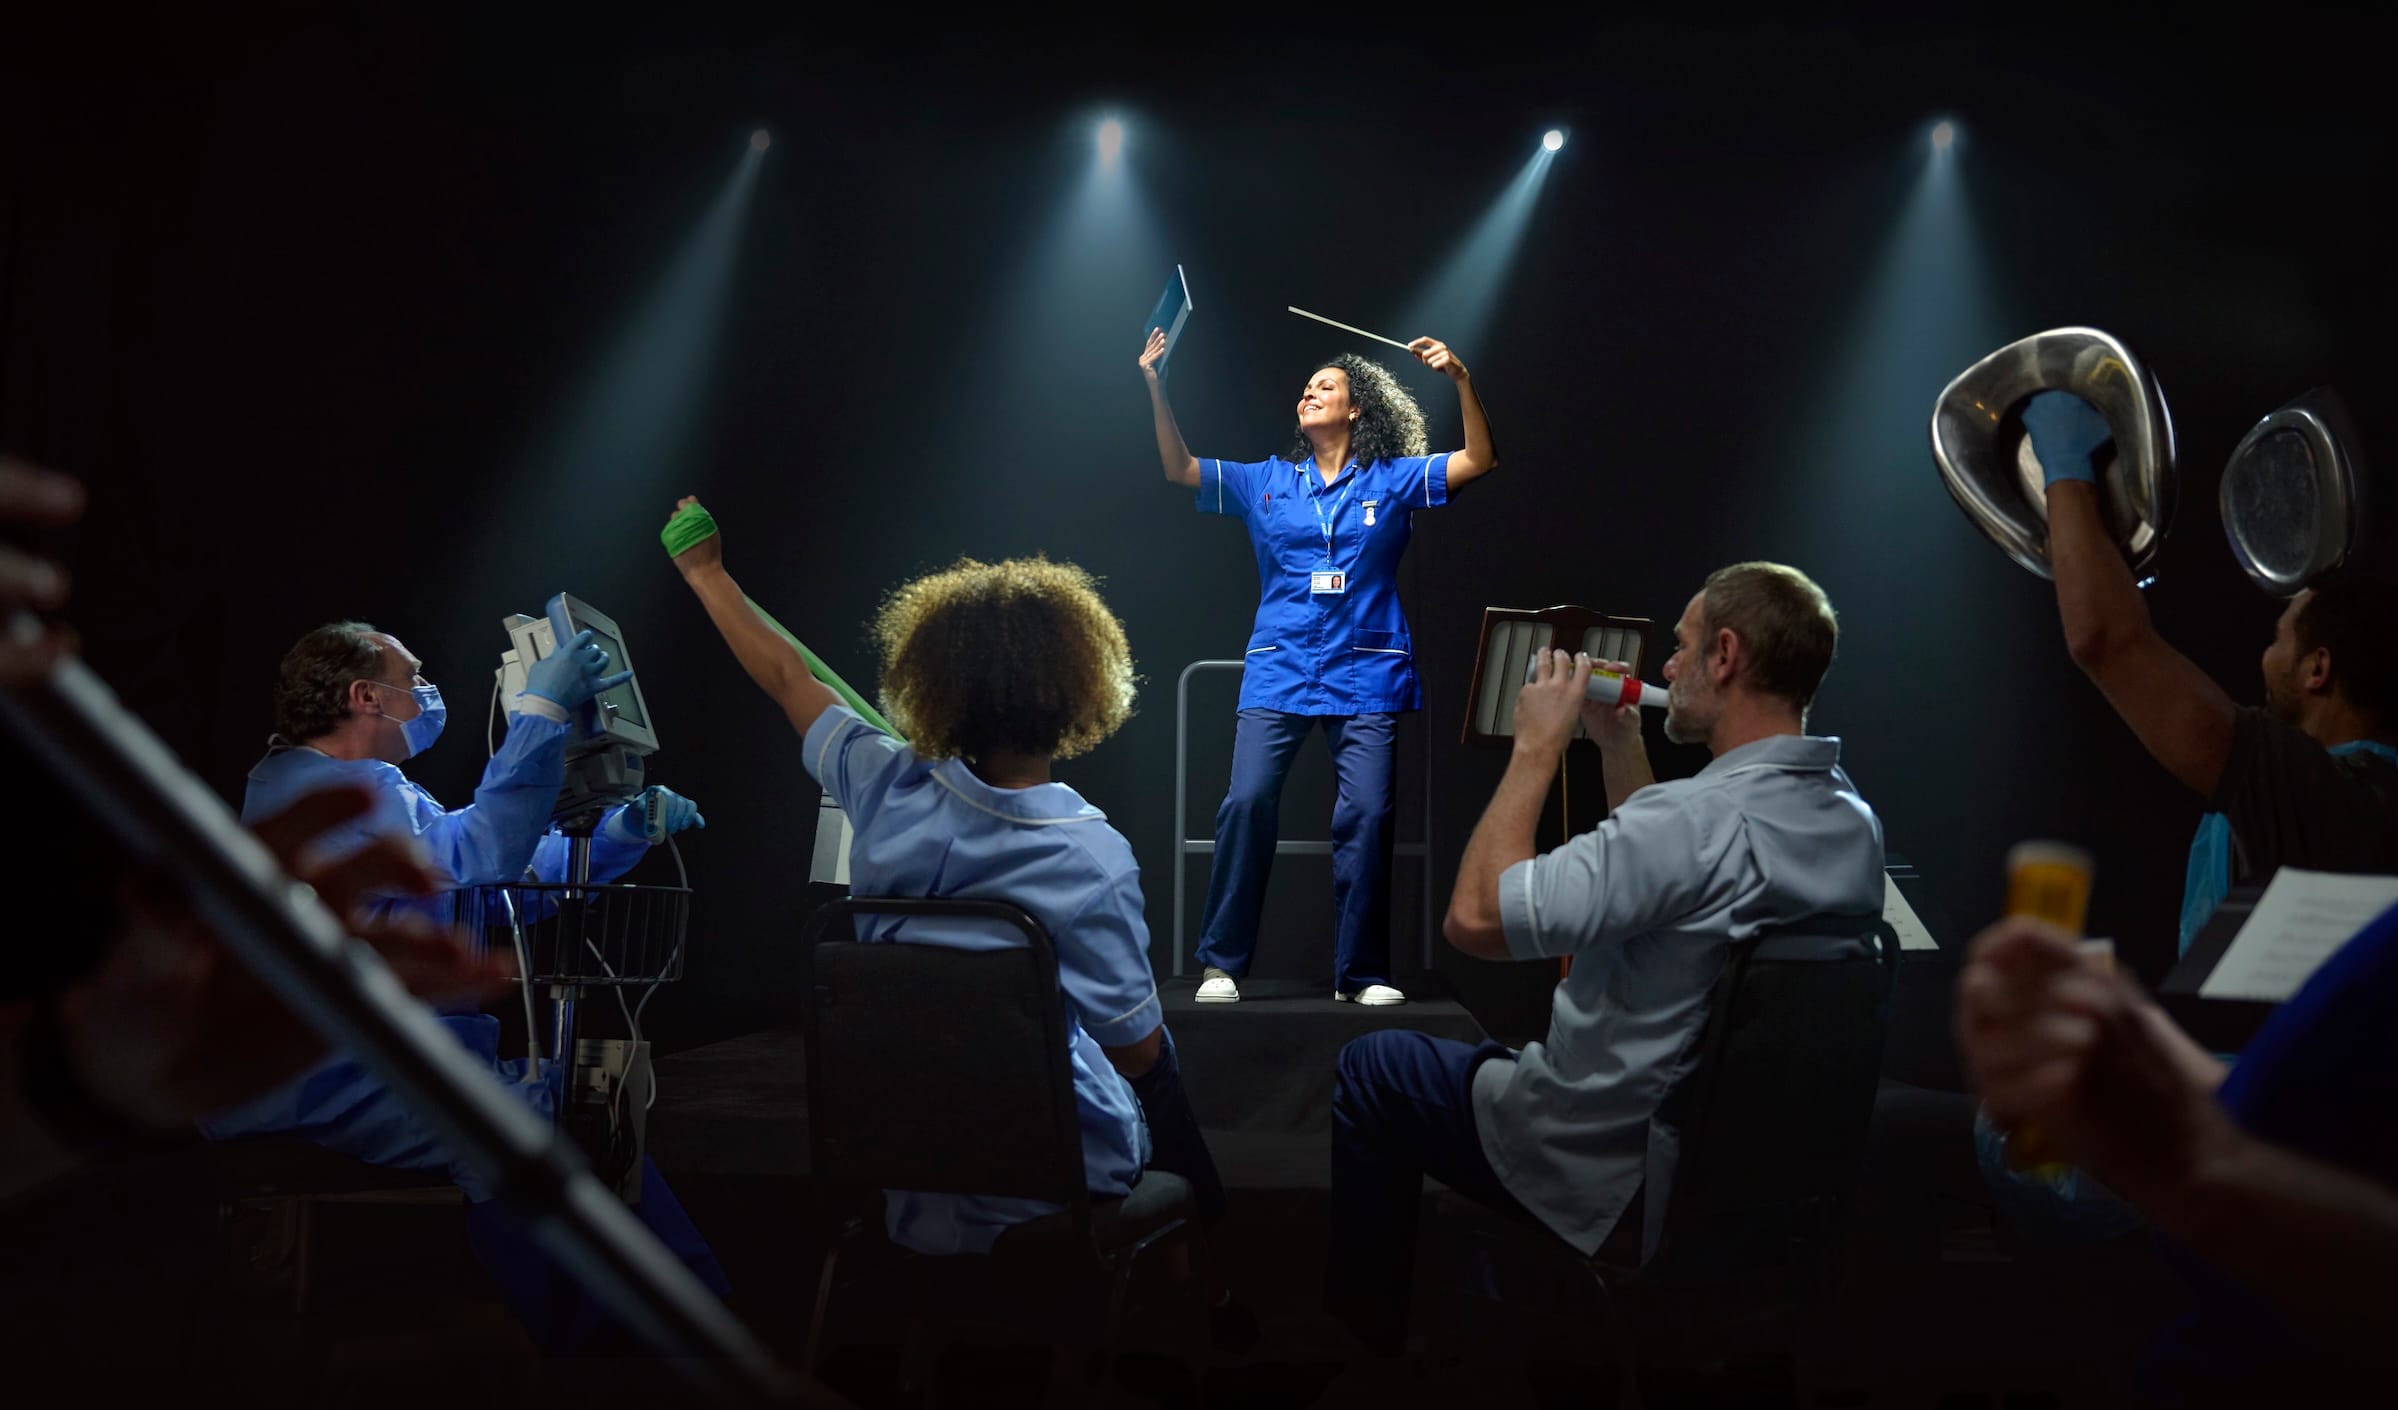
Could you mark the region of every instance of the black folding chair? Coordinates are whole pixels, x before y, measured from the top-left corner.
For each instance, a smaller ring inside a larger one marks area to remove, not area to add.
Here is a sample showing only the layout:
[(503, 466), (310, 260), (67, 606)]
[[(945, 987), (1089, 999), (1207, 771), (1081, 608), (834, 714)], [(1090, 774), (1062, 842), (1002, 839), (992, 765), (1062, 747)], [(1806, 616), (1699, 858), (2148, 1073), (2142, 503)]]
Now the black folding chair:
[[(930, 1310), (964, 1321), (1018, 1322), (1057, 1309), (1021, 1292), (1049, 1276), (1097, 1291), (1105, 1303), (1095, 1352), (1082, 1366), (1085, 1393), (1102, 1382), (1113, 1353), (1130, 1276), (1138, 1255), (1196, 1218), (1190, 1186), (1178, 1176), (1150, 1170), (1125, 1198), (1095, 1199), (1087, 1187), (1055, 950), (1042, 924), (1018, 906), (988, 899), (851, 898), (825, 904), (807, 924), (806, 1049), (812, 1171), (832, 1218), (804, 1358), (805, 1373), (816, 1371), (838, 1253), (865, 1220), (836, 1212), (879, 1206), (879, 1190), (1027, 1198), (1059, 1205), (1059, 1212), (1010, 1228), (987, 1257), (912, 1258), (911, 1333)], [(839, 921), (848, 932), (860, 916), (995, 922), (1021, 932), (1025, 944), (981, 951), (910, 941), (859, 942), (851, 933), (827, 933)]]
[(1574, 1256), (1596, 1290), (1628, 1398), (1618, 1403), (1637, 1404), (1636, 1372), (1643, 1355), (1658, 1351), (1705, 1353), (1729, 1316), (1763, 1317), (1786, 1326), (1798, 1305), (1823, 1289), (1862, 1175), (1900, 951), (1896, 934), (1877, 917), (1826, 917), (1761, 935), (1735, 947), (1712, 991), (1695, 1059), (1652, 1118), (1644, 1187), (1652, 1237), (1639, 1267), (1613, 1266)]
[[(1900, 951), (1896, 933), (1876, 916), (1847, 923), (1832, 918), (1765, 934), (1736, 949), (1715, 988), (1697, 1062), (1669, 1094), (1652, 1122), (1650, 1179), (1670, 1190), (1659, 1240), (1637, 1273), (1616, 1283), (1719, 1288), (1742, 1273), (1784, 1268), (1803, 1281), (1818, 1274), (1834, 1233), (1848, 1212), (1861, 1178)], [(1656, 1153), (1677, 1134), (1679, 1149), (1668, 1179), (1660, 1181)]]

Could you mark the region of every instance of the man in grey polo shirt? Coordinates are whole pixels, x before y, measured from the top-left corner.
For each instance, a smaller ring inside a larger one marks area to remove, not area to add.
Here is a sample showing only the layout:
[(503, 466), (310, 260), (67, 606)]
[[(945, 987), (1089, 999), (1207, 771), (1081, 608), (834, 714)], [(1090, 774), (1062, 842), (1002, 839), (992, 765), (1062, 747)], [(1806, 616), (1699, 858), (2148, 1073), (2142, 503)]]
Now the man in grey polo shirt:
[[(1458, 950), (1489, 960), (1574, 960), (1555, 992), (1548, 1039), (1517, 1052), (1390, 1029), (1352, 1041), (1340, 1054), (1334, 1104), (1332, 1231), (1326, 1296), (1370, 1348), (1390, 1355), (1403, 1348), (1418, 1195), (1425, 1174), (1496, 1208), (1527, 1214), (1584, 1253), (1638, 1254), (1639, 1227), (1624, 1217), (1641, 1188), (1652, 1114), (1692, 1060), (1712, 987), (1734, 942), (1812, 916), (1878, 914), (1884, 891), (1881, 825), (1838, 766), (1839, 740), (1804, 734), (1805, 713), (1834, 655), (1838, 626), (1829, 599), (1801, 572), (1778, 564), (1744, 562), (1713, 573), (1683, 612), (1663, 675), (1669, 685), (1668, 738), (1707, 745), (1714, 760), (1694, 778), (1655, 783), (1634, 708), (1584, 710), (1591, 660), (1550, 653), (1519, 697), (1513, 759), (1463, 857), (1444, 932)], [(1599, 745), (1611, 815), (1596, 828), (1545, 854), (1535, 854), (1535, 826), (1578, 715)]]

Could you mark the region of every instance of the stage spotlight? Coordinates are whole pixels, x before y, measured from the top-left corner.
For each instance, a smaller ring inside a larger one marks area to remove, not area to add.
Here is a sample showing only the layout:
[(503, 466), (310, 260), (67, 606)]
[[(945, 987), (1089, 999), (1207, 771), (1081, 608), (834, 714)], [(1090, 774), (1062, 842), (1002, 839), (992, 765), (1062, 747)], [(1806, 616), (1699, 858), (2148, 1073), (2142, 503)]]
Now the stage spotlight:
[(1097, 149), (1102, 163), (1114, 163), (1122, 150), (1125, 134), (1122, 122), (1112, 118), (1100, 122), (1097, 131)]
[(1542, 141), (1544, 149), (1550, 152), (1555, 152), (1561, 149), (1564, 144), (1565, 136), (1561, 130), (1552, 129), (1546, 133)]
[(1948, 121), (1942, 121), (1935, 124), (1931, 130), (1930, 137), (1931, 145), (1936, 152), (1945, 151), (1950, 148), (1956, 137), (1955, 125)]
[(761, 153), (767, 150), (770, 145), (771, 139), (769, 132), (761, 128), (752, 133), (749, 140), (749, 144), (752, 150)]

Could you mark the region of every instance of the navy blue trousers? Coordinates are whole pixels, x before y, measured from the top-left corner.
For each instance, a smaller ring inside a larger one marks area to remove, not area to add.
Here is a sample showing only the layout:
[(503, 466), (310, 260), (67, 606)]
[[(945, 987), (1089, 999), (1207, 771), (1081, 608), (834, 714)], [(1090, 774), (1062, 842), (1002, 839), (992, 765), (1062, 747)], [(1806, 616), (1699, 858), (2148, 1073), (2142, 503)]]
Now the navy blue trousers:
[(1422, 1180), (1427, 1176), (1494, 1209), (1534, 1220), (1504, 1187), (1482, 1150), (1471, 1102), (1472, 1077), (1483, 1061), (1510, 1053), (1496, 1041), (1470, 1045), (1411, 1030), (1389, 1029), (1352, 1040), (1338, 1054), (1332, 1111), (1331, 1224), (1325, 1287), (1325, 1308), (1343, 1319), (1370, 1350), (1393, 1356), (1404, 1350), (1413, 1287), (1414, 1255)]
[(1239, 979), (1248, 973), (1278, 836), (1279, 808), (1283, 786), (1297, 748), (1319, 722), (1325, 728), (1339, 786), (1332, 821), (1335, 926), (1334, 989), (1347, 994), (1389, 979), (1389, 881), (1394, 827), (1395, 715), (1303, 716), (1262, 709), (1239, 710), (1230, 787), (1216, 817), (1215, 850), (1197, 954), (1200, 965), (1221, 968)]

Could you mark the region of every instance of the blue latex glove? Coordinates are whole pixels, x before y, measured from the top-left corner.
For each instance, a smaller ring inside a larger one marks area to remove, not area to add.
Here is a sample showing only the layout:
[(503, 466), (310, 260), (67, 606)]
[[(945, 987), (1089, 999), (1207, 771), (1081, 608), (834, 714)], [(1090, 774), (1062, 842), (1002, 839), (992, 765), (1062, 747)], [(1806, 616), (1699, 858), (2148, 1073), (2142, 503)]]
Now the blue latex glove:
[(706, 826), (704, 817), (691, 800), (664, 787), (654, 786), (646, 789), (622, 808), (611, 821), (620, 827), (625, 840), (655, 845), (670, 835)]
[(2082, 398), (2070, 392), (2051, 390), (2037, 394), (2026, 404), (2022, 419), (2048, 485), (2067, 479), (2095, 483), (2097, 452), (2112, 439), (2111, 428), (2102, 414)]
[(593, 633), (586, 629), (528, 669), (524, 693), (546, 699), (572, 713), (598, 695), (632, 679), (633, 672), (605, 675), (610, 659), (606, 650), (592, 644)]

